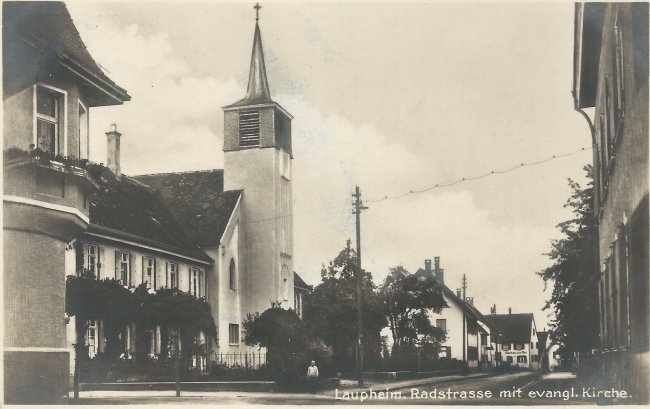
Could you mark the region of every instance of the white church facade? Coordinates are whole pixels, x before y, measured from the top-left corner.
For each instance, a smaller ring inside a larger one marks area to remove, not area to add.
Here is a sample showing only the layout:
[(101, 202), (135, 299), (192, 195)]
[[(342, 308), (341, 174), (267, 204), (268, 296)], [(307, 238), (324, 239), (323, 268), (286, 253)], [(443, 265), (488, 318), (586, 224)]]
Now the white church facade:
[[(85, 268), (91, 270), (99, 279), (114, 278), (131, 288), (144, 283), (153, 291), (161, 288), (176, 288), (208, 300), (217, 329), (216, 339), (199, 335), (209, 353), (195, 363), (200, 366), (219, 354), (258, 352), (260, 348), (244, 345), (242, 323), (249, 314), (260, 313), (277, 303), (286, 308), (293, 308), (300, 315), (305, 284), (293, 271), (293, 255), (291, 115), (271, 98), (266, 73), (260, 28), (256, 21), (248, 87), (245, 98), (224, 108), (224, 169), (126, 176), (120, 170), (120, 134), (115, 126), (107, 133), (108, 149), (107, 167), (99, 178), (103, 183), (102, 189), (89, 198), (89, 228), (77, 238), (83, 245)], [(102, 351), (105, 345), (100, 322), (91, 322), (85, 339), (91, 355)], [(123, 340), (127, 354), (133, 352), (136, 327), (126, 328)], [(150, 333), (149, 354), (160, 354), (160, 334), (158, 329)], [(75, 251), (71, 247), (66, 250), (66, 275), (75, 274)], [(70, 320), (67, 330), (70, 351), (74, 340), (74, 322)], [(299, 286), (294, 295), (294, 275)]]

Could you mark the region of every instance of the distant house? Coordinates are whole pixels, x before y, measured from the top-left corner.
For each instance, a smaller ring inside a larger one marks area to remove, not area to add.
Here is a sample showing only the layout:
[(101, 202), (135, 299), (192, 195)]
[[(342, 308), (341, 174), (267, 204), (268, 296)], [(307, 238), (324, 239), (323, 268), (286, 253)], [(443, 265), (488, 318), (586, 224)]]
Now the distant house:
[(516, 366), (535, 370), (539, 369), (539, 341), (533, 313), (505, 314), (500, 314), (492, 313), (484, 317), (487, 323), (496, 331), (500, 334), (497, 347), (500, 352), (502, 362)]
[(447, 339), (441, 346), (440, 357), (465, 361), (469, 367), (487, 367), (496, 365), (496, 355), (492, 346), (491, 330), (484, 317), (473, 305), (473, 298), (467, 297), (464, 302), (460, 289), (455, 293), (444, 284), (444, 269), (440, 269), (440, 257), (435, 257), (433, 270), (430, 259), (425, 260), (425, 269), (419, 269), (414, 275), (422, 275), (433, 279), (441, 289), (448, 307), (443, 308), (440, 314), (428, 313), (432, 324), (446, 332)]
[(598, 254), (599, 262), (600, 335), (601, 345), (597, 353), (599, 364), (611, 387), (628, 390), (637, 403), (648, 403), (650, 323), (649, 284), (649, 244), (648, 115), (648, 2), (616, 3), (577, 3), (575, 14), (574, 80), (573, 89), (575, 108), (588, 121), (593, 149), (594, 189), (594, 209), (598, 220), (599, 236)]

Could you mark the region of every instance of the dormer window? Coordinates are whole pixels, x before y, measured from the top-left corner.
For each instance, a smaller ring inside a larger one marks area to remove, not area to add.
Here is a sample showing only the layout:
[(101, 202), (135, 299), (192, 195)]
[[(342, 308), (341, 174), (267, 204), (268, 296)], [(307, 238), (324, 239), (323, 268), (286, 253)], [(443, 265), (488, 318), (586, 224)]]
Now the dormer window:
[(249, 111), (241, 111), (239, 114), (239, 139), (240, 147), (258, 147), (260, 144), (260, 111)]
[(35, 145), (41, 150), (49, 153), (55, 155), (59, 153), (60, 140), (64, 132), (65, 108), (65, 91), (42, 85), (37, 85), (35, 89)]

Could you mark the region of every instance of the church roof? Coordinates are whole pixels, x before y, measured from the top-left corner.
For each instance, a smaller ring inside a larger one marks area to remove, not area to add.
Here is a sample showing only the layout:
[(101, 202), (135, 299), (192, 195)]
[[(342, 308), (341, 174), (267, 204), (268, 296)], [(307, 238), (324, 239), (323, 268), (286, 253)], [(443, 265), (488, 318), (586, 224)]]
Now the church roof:
[(492, 326), (500, 332), (504, 343), (526, 343), (530, 342), (532, 331), (534, 318), (532, 313), (521, 313), (517, 314), (492, 314), (485, 316), (487, 323)]
[(196, 243), (192, 236), (187, 235), (172, 213), (165, 204), (161, 196), (148, 187), (129, 177), (124, 175), (118, 178), (109, 170), (99, 166), (93, 176), (100, 188), (91, 195), (89, 214), (91, 224), (89, 229), (91, 233), (101, 233), (120, 239), (132, 240), (142, 244), (147, 244), (166, 250), (172, 251), (208, 262), (212, 260), (205, 254)]
[(309, 286), (295, 271), (294, 274), (294, 287), (300, 289), (304, 290), (309, 291), (311, 290), (311, 286)]
[(187, 234), (191, 234), (194, 240), (203, 246), (217, 244), (219, 243), (242, 192), (241, 190), (223, 191), (223, 169), (218, 169), (197, 171), (153, 174), (135, 176), (134, 178), (158, 191), (174, 216), (185, 230)]
[[(126, 90), (120, 87), (105, 74), (90, 54), (82, 40), (64, 3), (60, 2), (39, 1), (31, 2), (10, 2), (3, 2), (3, 34), (5, 78), (12, 78), (22, 76), (21, 71), (37, 70), (46, 63), (53, 60), (72, 70), (78, 75), (82, 75), (88, 82), (101, 84), (101, 88), (109, 90), (113, 99), (101, 102), (102, 105), (120, 103), (131, 99)], [(23, 60), (27, 57), (22, 51), (25, 46), (35, 51), (38, 60)]]
[(236, 107), (269, 103), (273, 102), (271, 98), (267, 79), (263, 49), (259, 25), (256, 21), (251, 59), (248, 84), (246, 97), (239, 101), (227, 107)]

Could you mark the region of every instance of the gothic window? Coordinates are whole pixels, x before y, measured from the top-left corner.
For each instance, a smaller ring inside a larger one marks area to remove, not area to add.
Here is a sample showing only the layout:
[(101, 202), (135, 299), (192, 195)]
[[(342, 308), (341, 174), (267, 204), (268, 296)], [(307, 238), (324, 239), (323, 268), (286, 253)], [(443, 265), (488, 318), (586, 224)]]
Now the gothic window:
[(236, 266), (234, 260), (235, 259), (231, 259), (229, 269), (229, 287), (232, 291), (237, 289), (237, 283)]
[(36, 108), (35, 117), (35, 145), (41, 150), (49, 153), (55, 155), (59, 153), (59, 141), (64, 121), (64, 114), (63, 116), (65, 94), (52, 88), (37, 84), (35, 92), (35, 102)]
[(289, 300), (290, 287), (289, 272), (289, 271), (286, 265), (282, 267), (281, 274), (281, 294), (282, 300), (287, 301)]
[(256, 147), (260, 145), (260, 111), (241, 111), (239, 114), (239, 127), (240, 147)]

